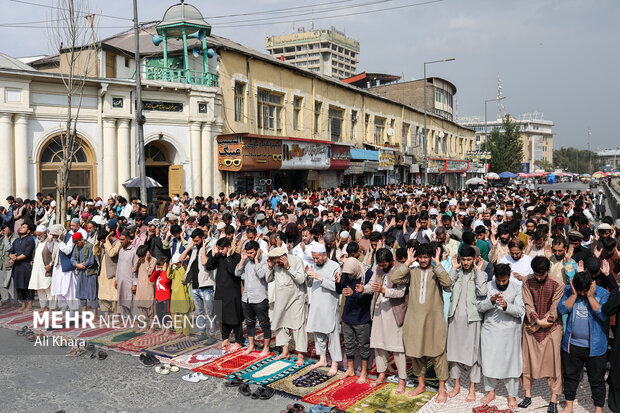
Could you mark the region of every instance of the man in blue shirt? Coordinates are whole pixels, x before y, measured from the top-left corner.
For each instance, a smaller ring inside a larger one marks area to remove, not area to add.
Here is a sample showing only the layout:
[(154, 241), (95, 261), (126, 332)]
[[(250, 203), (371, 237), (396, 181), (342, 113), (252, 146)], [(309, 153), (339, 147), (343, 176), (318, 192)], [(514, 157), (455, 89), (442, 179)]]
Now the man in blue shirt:
[(596, 413), (602, 413), (606, 394), (604, 379), (606, 367), (607, 339), (605, 324), (609, 317), (601, 311), (601, 306), (607, 302), (610, 293), (603, 288), (597, 286), (588, 273), (583, 271), (577, 273), (565, 289), (564, 294), (558, 306), (559, 314), (569, 314), (562, 342), (562, 359), (564, 367), (564, 393), (566, 400), (565, 413), (571, 413), (577, 390), (585, 363)]

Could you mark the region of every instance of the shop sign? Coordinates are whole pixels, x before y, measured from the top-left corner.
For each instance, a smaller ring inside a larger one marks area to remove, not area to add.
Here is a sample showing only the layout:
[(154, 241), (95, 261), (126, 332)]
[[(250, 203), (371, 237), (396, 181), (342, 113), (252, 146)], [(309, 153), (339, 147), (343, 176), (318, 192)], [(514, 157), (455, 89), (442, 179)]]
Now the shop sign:
[(379, 169), (379, 161), (371, 161), (367, 160), (365, 161), (364, 162), (364, 173), (376, 173)]
[(439, 159), (428, 159), (427, 170), (430, 173), (441, 173), (445, 172), (445, 164), (446, 164), (445, 160)]
[(446, 172), (463, 172), (467, 171), (468, 167), (468, 161), (462, 160), (446, 160)]
[(364, 173), (364, 162), (350, 162), (350, 164), (349, 168), (344, 171), (345, 176), (346, 175), (360, 175)]
[(388, 151), (379, 149), (379, 170), (392, 170), (394, 169), (395, 161), (395, 155), (393, 151)]
[(320, 170), (329, 169), (331, 158), (331, 144), (290, 141), (284, 141), (282, 144), (282, 160), (281, 169), (289, 170), (308, 169)]
[(217, 137), (218, 147), (218, 169), (224, 171), (254, 171), (280, 169), (282, 162), (282, 145), (280, 140), (276, 139), (269, 139), (254, 137), (248, 137), (240, 134), (238, 135), (222, 135)]
[(469, 173), (486, 173), (486, 169), (484, 164), (480, 163), (476, 163), (470, 162), (468, 170)]
[(403, 165), (412, 165), (413, 163), (413, 158), (412, 156), (404, 155), (403, 158)]
[(350, 149), (348, 146), (334, 145), (333, 144), (332, 149), (330, 167), (330, 169), (346, 169), (351, 165), (350, 158)]
[(419, 164), (413, 164), (411, 165), (410, 166), (410, 173), (419, 173), (420, 171), (420, 169)]

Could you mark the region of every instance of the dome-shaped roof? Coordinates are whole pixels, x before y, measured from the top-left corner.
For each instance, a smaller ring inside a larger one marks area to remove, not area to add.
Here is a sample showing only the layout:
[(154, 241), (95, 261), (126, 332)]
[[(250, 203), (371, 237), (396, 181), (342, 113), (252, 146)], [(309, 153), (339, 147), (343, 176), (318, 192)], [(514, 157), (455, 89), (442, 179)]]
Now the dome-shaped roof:
[(9, 69), (29, 71), (35, 71), (35, 69), (28, 65), (14, 58), (0, 52), (0, 68)]
[(168, 25), (185, 23), (202, 26), (209, 26), (207, 22), (204, 19), (202, 14), (196, 7), (182, 2), (168, 8), (164, 15), (162, 20), (157, 26), (168, 26)]

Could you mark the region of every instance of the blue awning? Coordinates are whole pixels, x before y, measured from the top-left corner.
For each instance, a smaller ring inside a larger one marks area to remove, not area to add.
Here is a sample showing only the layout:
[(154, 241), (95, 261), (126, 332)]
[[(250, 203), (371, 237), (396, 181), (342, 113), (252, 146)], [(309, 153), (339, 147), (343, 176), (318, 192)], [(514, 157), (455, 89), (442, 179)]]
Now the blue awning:
[(379, 153), (378, 151), (362, 149), (352, 148), (350, 150), (350, 156), (351, 160), (362, 160), (379, 161)]

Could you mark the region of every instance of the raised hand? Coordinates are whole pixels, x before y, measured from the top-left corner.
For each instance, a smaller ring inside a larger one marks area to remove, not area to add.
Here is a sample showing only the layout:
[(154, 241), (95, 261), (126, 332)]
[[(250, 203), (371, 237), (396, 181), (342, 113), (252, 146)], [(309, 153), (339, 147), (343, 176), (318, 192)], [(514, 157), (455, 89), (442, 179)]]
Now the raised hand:
[(594, 256), (599, 259), (600, 259), (601, 254), (603, 249), (601, 248), (595, 247), (594, 250)]
[(569, 282), (571, 289), (572, 295), (577, 295), (577, 292), (575, 288), (574, 289), (573, 281), (572, 277), (570, 280), (569, 278)]
[(585, 268), (583, 260), (580, 260), (577, 266), (577, 271), (579, 272), (583, 272), (584, 270), (584, 266)]
[(610, 272), (610, 266), (608, 260), (605, 259), (601, 261), (601, 266), (600, 270), (605, 276), (609, 276)]
[(248, 259), (247, 250), (243, 249), (241, 251), (241, 260), (244, 261)]
[[(364, 289), (364, 285), (360, 283), (358, 284), (356, 284), (355, 289), (356, 292), (361, 293), (362, 293)], [(343, 291), (344, 293), (344, 290)]]
[(413, 248), (408, 248), (407, 251), (407, 261), (406, 259), (405, 265), (409, 266), (413, 264), (414, 261), (415, 263), (415, 249)]
[(475, 266), (476, 271), (482, 271), (482, 269), (484, 261), (479, 255), (478, 257), (476, 257), (474, 266)]
[(441, 260), (442, 248), (437, 248), (435, 256), (432, 258), (433, 262), (437, 265), (441, 265)]
[(570, 261), (572, 259), (574, 252), (574, 248), (572, 244), (571, 244), (568, 249), (565, 255), (565, 259), (566, 261)]
[(452, 265), (452, 270), (456, 271), (457, 270), (460, 268), (460, 262), (458, 259), (457, 255), (456, 254), (452, 256), (452, 261), (451, 259)]
[(551, 246), (547, 244), (544, 248), (544, 252), (547, 259), (551, 259), (552, 255), (552, 253)]
[(587, 297), (594, 297), (594, 295), (596, 291), (596, 282), (594, 281), (592, 281), (589, 289), (587, 293)]

